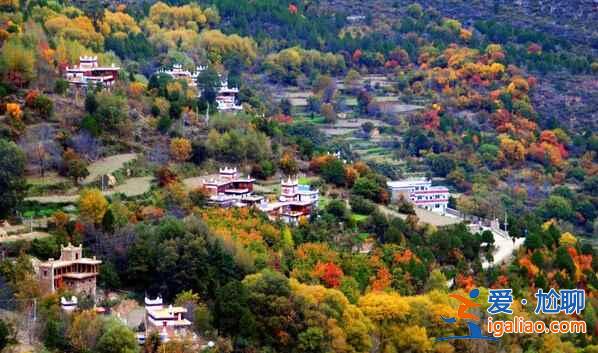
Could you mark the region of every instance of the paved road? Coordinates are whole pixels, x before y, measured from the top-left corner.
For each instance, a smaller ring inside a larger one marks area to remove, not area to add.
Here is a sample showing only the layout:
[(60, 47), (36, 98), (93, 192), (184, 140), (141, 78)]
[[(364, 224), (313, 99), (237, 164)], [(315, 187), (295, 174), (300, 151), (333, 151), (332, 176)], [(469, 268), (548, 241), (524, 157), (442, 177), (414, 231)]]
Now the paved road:
[(483, 259), (482, 262), (482, 266), (484, 269), (488, 268), (492, 266), (497, 266), (506, 262), (509, 262), (513, 256), (513, 252), (519, 248), (524, 242), (525, 238), (515, 238), (515, 242), (512, 238), (508, 238), (501, 235), (495, 232), (488, 228), (493, 233), (495, 250), (493, 254), (493, 261), (490, 263)]
[[(510, 237), (500, 234), (488, 227), (484, 227), (479, 231), (490, 230), (494, 237), (494, 242), (495, 250), (493, 254), (493, 261), (490, 263), (484, 259), (482, 259), (482, 264), (483, 268), (488, 268), (492, 266), (496, 266), (504, 263), (510, 261), (513, 256), (513, 252), (523, 245), (524, 241), (524, 238), (515, 238), (515, 241)], [(443, 226), (458, 223), (462, 221), (460, 218), (443, 216), (432, 212), (417, 208), (416, 209), (416, 214), (420, 220), (420, 222), (431, 224), (437, 226)], [(406, 219), (407, 216), (384, 206), (379, 206), (381, 211), (387, 215)]]

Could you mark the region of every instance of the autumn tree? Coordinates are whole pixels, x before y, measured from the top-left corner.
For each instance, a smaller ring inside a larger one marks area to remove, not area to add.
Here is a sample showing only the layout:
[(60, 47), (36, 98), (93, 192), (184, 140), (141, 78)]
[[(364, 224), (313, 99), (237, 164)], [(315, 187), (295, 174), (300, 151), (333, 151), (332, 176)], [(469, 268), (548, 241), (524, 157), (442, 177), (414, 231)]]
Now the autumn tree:
[(13, 120), (19, 120), (21, 119), (23, 114), (20, 105), (17, 103), (7, 103), (6, 106), (6, 113), (9, 118)]
[(331, 288), (335, 288), (340, 286), (341, 281), (340, 281), (343, 275), (343, 271), (340, 267), (333, 263), (327, 262), (329, 263), (318, 263), (314, 270), (314, 275), (322, 281), (326, 286)]
[(517, 141), (505, 136), (500, 139), (500, 150), (503, 154), (506, 159), (514, 163), (521, 162), (525, 160), (526, 151), (524, 146), (521, 142)]
[(16, 11), (19, 9), (20, 5), (18, 0), (4, 0), (0, 1), (0, 10), (5, 11)]
[(173, 159), (179, 162), (183, 162), (188, 160), (191, 156), (192, 148), (191, 142), (184, 138), (175, 138), (171, 140), (170, 147), (170, 154)]
[(354, 69), (350, 69), (347, 73), (345, 77), (344, 82), (347, 85), (352, 86), (358, 83), (358, 81), (361, 77), (361, 76), (358, 71), (357, 71)]
[(281, 169), (284, 174), (288, 176), (292, 176), (296, 175), (299, 171), (299, 168), (293, 152), (288, 150), (283, 153), (279, 162), (280, 169)]
[(202, 46), (208, 49), (208, 57), (212, 63), (222, 63), (224, 58), (232, 56), (235, 56), (241, 59), (245, 65), (249, 65), (253, 63), (257, 56), (257, 49), (255, 41), (249, 37), (242, 37), (236, 34), (227, 35), (218, 30), (207, 30), (202, 32), (199, 39)]
[(84, 189), (81, 193), (79, 197), (78, 203), (80, 215), (83, 220), (87, 222), (98, 224), (101, 222), (104, 216), (108, 209), (109, 204), (107, 200), (98, 189)]
[(179, 180), (177, 174), (171, 170), (171, 169), (166, 166), (162, 166), (164, 167), (159, 168), (155, 173), (156, 178), (160, 187), (164, 187), (176, 182)]
[(129, 84), (128, 91), (129, 96), (136, 98), (140, 97), (143, 93), (145, 90), (145, 86), (143, 83), (139, 82), (133, 82)]
[(25, 106), (38, 113), (41, 118), (46, 119), (50, 118), (53, 112), (53, 104), (52, 100), (45, 95), (41, 94), (36, 90), (30, 90), (25, 97)]
[(346, 165), (345, 168), (345, 180), (346, 184), (348, 187), (352, 187), (359, 176), (358, 172), (354, 167), (350, 165)]
[(325, 103), (321, 105), (321, 113), (324, 117), (327, 123), (335, 123), (337, 120), (337, 115), (332, 104), (328, 103)]
[(6, 119), (7, 125), (10, 130), (10, 135), (15, 138), (20, 136), (26, 131), (26, 126), (23, 120), (23, 112), (20, 105), (17, 103), (7, 103), (5, 107), (6, 107), (6, 115), (8, 119)]
[(80, 180), (88, 176), (89, 174), (88, 167), (88, 163), (84, 160), (71, 148), (67, 148), (63, 154), (62, 161), (61, 174), (72, 178), (75, 185), (79, 185)]
[(264, 64), (266, 69), (274, 80), (290, 83), (294, 83), (302, 73), (307, 74), (314, 72), (334, 74), (339, 73), (345, 68), (345, 62), (343, 56), (339, 54), (323, 53), (316, 50), (307, 50), (297, 47), (284, 49), (279, 52), (268, 55)]
[(21, 252), (15, 261), (5, 261), (0, 264), (0, 272), (4, 278), (8, 283), (8, 285), (13, 292), (16, 300), (17, 307), (20, 312), (24, 311), (31, 310), (34, 303), (31, 299), (40, 296), (40, 289), (33, 266), (31, 261), (31, 257), (23, 252)]
[(359, 300), (358, 306), (367, 317), (375, 323), (377, 335), (382, 347), (386, 347), (390, 344), (388, 335), (391, 328), (404, 318), (409, 309), (408, 303), (398, 294), (391, 292), (373, 291), (361, 297)]
[(102, 325), (101, 318), (98, 317), (94, 310), (85, 310), (75, 315), (68, 329), (68, 338), (76, 351), (83, 352), (91, 347), (95, 347), (101, 333)]
[(431, 352), (432, 346), (432, 341), (428, 336), (426, 328), (418, 325), (408, 325), (406, 326), (397, 327), (392, 330), (390, 340), (394, 346), (404, 352), (421, 353)]
[(35, 52), (30, 48), (26, 46), (17, 39), (10, 39), (4, 43), (0, 52), (0, 69), (6, 81), (18, 88), (24, 87), (36, 77), (35, 62)]
[(45, 21), (44, 26), (50, 34), (56, 37), (61, 37), (67, 40), (75, 41), (86, 47), (96, 50), (100, 50), (104, 43), (104, 38), (101, 33), (97, 32), (91, 19), (86, 16), (76, 16), (72, 18), (63, 14), (58, 14), (52, 16)]
[(101, 25), (100, 25), (102, 34), (105, 36), (125, 37), (129, 34), (137, 34), (142, 32), (140, 28), (133, 17), (126, 13), (121, 11), (111, 12), (113, 11), (104, 10), (104, 14), (103, 16)]

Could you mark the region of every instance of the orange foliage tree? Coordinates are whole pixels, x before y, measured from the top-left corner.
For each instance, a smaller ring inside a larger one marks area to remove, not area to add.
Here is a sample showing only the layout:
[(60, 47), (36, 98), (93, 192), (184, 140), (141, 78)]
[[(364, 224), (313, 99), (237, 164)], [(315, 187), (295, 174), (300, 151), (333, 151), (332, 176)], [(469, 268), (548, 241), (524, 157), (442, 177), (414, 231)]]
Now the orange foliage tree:
[(377, 271), (376, 277), (372, 280), (371, 287), (373, 291), (381, 291), (385, 289), (390, 287), (392, 280), (392, 276), (389, 271), (385, 266), (381, 266)]
[(333, 263), (329, 262), (326, 263), (318, 262), (313, 272), (313, 275), (321, 280), (326, 286), (331, 288), (335, 288), (340, 286), (341, 280), (343, 273), (342, 269), (337, 265)]

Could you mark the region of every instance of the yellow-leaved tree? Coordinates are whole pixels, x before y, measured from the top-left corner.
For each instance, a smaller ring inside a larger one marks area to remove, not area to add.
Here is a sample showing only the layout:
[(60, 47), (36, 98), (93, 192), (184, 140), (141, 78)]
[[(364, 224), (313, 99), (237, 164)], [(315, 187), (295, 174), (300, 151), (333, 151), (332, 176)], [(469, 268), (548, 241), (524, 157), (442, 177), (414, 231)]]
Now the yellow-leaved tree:
[(1, 68), (4, 79), (17, 87), (22, 87), (26, 85), (35, 78), (36, 74), (35, 65), (35, 54), (34, 50), (24, 45), (18, 40), (9, 39), (2, 47), (0, 51), (0, 61), (2, 64)]
[(509, 137), (503, 135), (499, 137), (500, 143), (500, 150), (505, 158), (509, 161), (513, 163), (521, 162), (525, 159), (526, 153), (526, 149), (522, 143)]
[(379, 325), (389, 323), (403, 319), (409, 310), (409, 306), (406, 300), (398, 294), (391, 292), (373, 291), (361, 297), (359, 301), (359, 306), (366, 316)]
[(68, 330), (68, 337), (73, 347), (78, 351), (82, 352), (91, 347), (95, 347), (96, 343), (100, 336), (102, 327), (102, 322), (94, 310), (85, 310), (73, 316), (71, 324)]
[(104, 36), (109, 36), (111, 35), (120, 38), (126, 37), (129, 33), (133, 34), (137, 34), (141, 32), (140, 28), (137, 24), (134, 18), (126, 13), (120, 11), (114, 12), (105, 10), (104, 15), (101, 26), (101, 30)]
[(87, 222), (91, 222), (97, 224), (101, 222), (105, 214), (108, 209), (108, 202), (102, 193), (97, 189), (86, 189), (81, 192), (79, 199), (78, 205), (81, 219)]
[(189, 159), (191, 155), (192, 150), (192, 146), (189, 140), (182, 138), (175, 138), (171, 140), (170, 147), (170, 154), (173, 159), (179, 162), (183, 162)]
[(334, 289), (329, 289), (319, 285), (310, 285), (301, 283), (295, 279), (291, 279), (290, 284), (291, 288), (296, 296), (300, 297), (308, 303), (322, 309), (322, 313), (326, 313), (330, 317), (321, 318), (321, 324), (324, 325), (331, 338), (330, 344), (333, 352), (370, 352), (373, 344), (371, 334), (373, 327), (371, 322), (357, 306), (350, 303), (341, 291)]
[(102, 35), (95, 30), (92, 20), (85, 16), (79, 16), (74, 18), (70, 18), (64, 15), (58, 15), (48, 19), (44, 25), (48, 32), (56, 37), (60, 37), (72, 40), (77, 41), (84, 46), (95, 50), (99, 50), (103, 47), (104, 39)]
[(409, 310), (409, 305), (407, 301), (397, 293), (392, 292), (372, 291), (363, 296), (359, 300), (358, 305), (362, 312), (374, 323), (378, 340), (380, 343), (380, 351), (385, 353), (388, 348), (393, 347), (393, 330), (406, 316)]
[(561, 235), (559, 242), (562, 245), (574, 246), (577, 242), (577, 240), (575, 236), (569, 232), (566, 232)]
[(0, 0), (0, 10), (5, 11), (15, 11), (19, 9), (19, 1), (17, 0)]

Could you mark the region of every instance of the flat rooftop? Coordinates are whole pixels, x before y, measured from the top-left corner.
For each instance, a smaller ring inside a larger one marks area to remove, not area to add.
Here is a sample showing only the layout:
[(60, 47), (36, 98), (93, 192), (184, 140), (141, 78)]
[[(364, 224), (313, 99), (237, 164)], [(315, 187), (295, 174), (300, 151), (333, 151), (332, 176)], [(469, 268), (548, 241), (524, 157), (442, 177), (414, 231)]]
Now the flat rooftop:
[(431, 184), (431, 180), (430, 179), (422, 178), (413, 178), (411, 179), (406, 179), (395, 181), (389, 181), (387, 182), (387, 186), (393, 188), (408, 188), (414, 186), (418, 186), (422, 185)]

